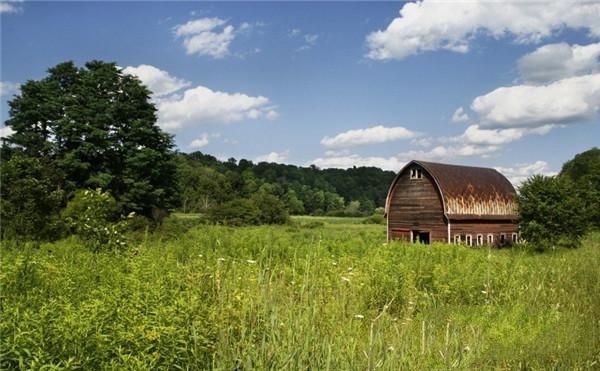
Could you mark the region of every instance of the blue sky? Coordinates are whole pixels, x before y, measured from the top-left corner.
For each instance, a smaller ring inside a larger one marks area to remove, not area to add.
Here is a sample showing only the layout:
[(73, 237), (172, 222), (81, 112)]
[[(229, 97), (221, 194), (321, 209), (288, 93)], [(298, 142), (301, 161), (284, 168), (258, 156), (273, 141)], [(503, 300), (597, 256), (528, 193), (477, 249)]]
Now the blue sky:
[(197, 149), (221, 158), (235, 157), (325, 167), (341, 167), (369, 165), (395, 170), (411, 159), (496, 167), (516, 182), (533, 173), (552, 173), (576, 153), (600, 145), (600, 3), (561, 3), (547, 4), (439, 3), (425, 1), (420, 3), (372, 2), (286, 3), (282, 2), (240, 3), (160, 2), (1, 2), (2, 51), (1, 68), (3, 122), (7, 114), (6, 102), (24, 80), (43, 78), (48, 67), (70, 59), (81, 65), (92, 58), (115, 62), (151, 87), (159, 112), (159, 124), (174, 135), (179, 150), (187, 152)]

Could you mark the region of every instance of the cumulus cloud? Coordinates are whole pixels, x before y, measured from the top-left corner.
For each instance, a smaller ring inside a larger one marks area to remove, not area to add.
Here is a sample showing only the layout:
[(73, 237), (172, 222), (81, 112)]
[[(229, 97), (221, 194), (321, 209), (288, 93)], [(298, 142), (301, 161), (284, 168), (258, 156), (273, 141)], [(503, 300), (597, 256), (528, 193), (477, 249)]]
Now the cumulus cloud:
[(467, 113), (464, 111), (463, 107), (459, 107), (454, 113), (452, 117), (452, 122), (457, 123), (463, 123), (469, 121), (469, 117)]
[(518, 186), (525, 180), (533, 175), (538, 174), (550, 176), (551, 175), (555, 175), (558, 173), (550, 170), (547, 162), (543, 161), (537, 161), (533, 163), (527, 163), (519, 164), (513, 167), (495, 167), (495, 169), (504, 175), (510, 180), (513, 185)]
[(0, 138), (6, 138), (14, 133), (14, 130), (10, 127), (6, 126), (0, 128)]
[(198, 149), (203, 147), (209, 144), (209, 138), (208, 134), (204, 133), (201, 136), (193, 140), (188, 146), (192, 149)]
[(203, 56), (209, 56), (218, 59), (223, 58), (230, 54), (229, 47), (231, 43), (236, 37), (235, 27), (232, 25), (227, 25), (227, 21), (219, 18), (200, 18), (202, 19), (193, 20), (186, 23), (175, 26), (174, 31), (175, 36), (183, 39), (183, 44), (188, 55), (196, 54)]
[(150, 65), (142, 64), (136, 67), (130, 66), (123, 69), (123, 72), (129, 74), (136, 76), (153, 92), (154, 97), (161, 97), (175, 92), (183, 88), (190, 86), (190, 82), (172, 76), (167, 72)]
[(184, 91), (183, 95), (161, 100), (157, 103), (159, 120), (162, 127), (168, 130), (173, 130), (188, 126), (198, 126), (208, 124), (225, 124), (250, 119), (258, 119), (264, 117), (268, 119), (275, 119), (278, 115), (269, 99), (263, 96), (251, 96), (241, 93), (230, 93), (215, 91), (203, 86), (198, 86)]
[(0, 81), (0, 97), (8, 97), (18, 93), (20, 88), (19, 84), (6, 81)]
[(513, 37), (517, 43), (528, 43), (539, 42), (544, 38), (550, 36), (566, 27), (576, 29), (587, 29), (591, 37), (600, 37), (600, 2), (563, 1), (552, 3), (552, 7), (541, 1), (517, 2), (495, 2), (482, 0), (476, 1), (450, 2), (424, 0), (417, 2), (404, 4), (400, 11), (400, 16), (394, 19), (385, 30), (377, 31), (367, 35), (368, 57), (375, 60), (398, 59), (427, 51), (442, 50), (464, 53), (469, 50), (470, 44), (476, 35), (483, 34), (494, 38)]
[(306, 166), (314, 165), (320, 168), (336, 168), (345, 169), (355, 167), (378, 167), (382, 169), (396, 171), (403, 167), (406, 162), (394, 156), (388, 157), (362, 157), (356, 154), (350, 154), (352, 155), (318, 158), (307, 163)]
[[(150, 65), (143, 64), (137, 67), (130, 66), (123, 69), (124, 72), (135, 75), (153, 91), (153, 96), (158, 112), (158, 123), (164, 129), (171, 132), (184, 127), (199, 126), (210, 124), (224, 124), (236, 122), (248, 119), (254, 119), (265, 118), (271, 121), (279, 117), (275, 107), (271, 103), (269, 99), (263, 96), (252, 96), (242, 93), (230, 93), (218, 91), (202, 86), (191, 87), (191, 82), (173, 76), (167, 72)], [(200, 29), (200, 26), (196, 25), (191, 29)]]
[(587, 45), (570, 45), (566, 43), (557, 43), (543, 46), (528, 54), (519, 59), (518, 63), (518, 67), (521, 77), (525, 82), (533, 84), (542, 84), (570, 77), (579, 76), (594, 73), (600, 71), (600, 43), (596, 43)]
[(370, 127), (371, 128), (350, 130), (339, 134), (333, 137), (325, 137), (321, 140), (321, 144), (328, 148), (343, 148), (371, 144), (380, 143), (404, 139), (409, 139), (418, 136), (418, 134), (400, 126), (394, 127), (385, 127), (381, 125)]
[(287, 150), (283, 152), (271, 152), (267, 154), (258, 156), (255, 158), (255, 162), (259, 163), (260, 162), (278, 163), (282, 163), (286, 162), (289, 156), (289, 151)]
[(474, 99), (471, 109), (479, 115), (479, 123), (482, 128), (534, 128), (549, 125), (566, 125), (594, 119), (600, 110), (600, 73), (567, 78), (545, 85), (536, 86), (528, 85), (521, 85), (499, 88), (487, 94)]
[(23, 0), (3, 0), (1, 1), (0, 2), (0, 14), (5, 13), (17, 13), (23, 10), (22, 9), (19, 5), (22, 1)]

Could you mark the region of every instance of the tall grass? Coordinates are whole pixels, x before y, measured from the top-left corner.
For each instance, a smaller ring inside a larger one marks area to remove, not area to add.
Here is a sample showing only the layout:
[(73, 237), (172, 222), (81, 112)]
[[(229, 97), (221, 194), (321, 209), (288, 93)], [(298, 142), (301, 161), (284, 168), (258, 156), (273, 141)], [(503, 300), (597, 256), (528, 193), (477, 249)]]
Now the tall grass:
[(76, 369), (280, 369), (356, 369), (531, 368), (590, 369), (600, 367), (600, 235), (591, 235), (580, 249), (536, 254), (521, 250), (493, 250), (444, 245), (423, 246), (398, 243), (385, 244), (385, 230), (380, 226), (353, 224), (328, 224), (317, 229), (294, 226), (238, 228), (199, 226), (169, 241), (154, 235), (138, 243), (125, 254), (87, 252), (74, 238), (36, 248), (3, 245), (0, 276), (1, 292), (0, 352), (2, 368), (39, 368), (46, 366)]

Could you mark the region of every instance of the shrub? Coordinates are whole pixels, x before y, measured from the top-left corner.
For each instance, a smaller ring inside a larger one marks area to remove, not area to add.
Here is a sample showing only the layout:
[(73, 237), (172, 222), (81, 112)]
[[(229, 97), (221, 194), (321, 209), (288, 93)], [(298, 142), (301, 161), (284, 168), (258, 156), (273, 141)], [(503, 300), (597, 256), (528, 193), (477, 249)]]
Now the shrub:
[(250, 225), (255, 225), (260, 223), (261, 211), (253, 201), (249, 199), (238, 198), (218, 205), (213, 205), (209, 210), (208, 216), (212, 222), (235, 226)]
[(289, 219), (288, 212), (284, 203), (280, 199), (273, 195), (261, 192), (260, 192), (252, 196), (252, 200), (256, 205), (260, 211), (259, 222), (262, 224), (285, 224)]
[[(126, 247), (124, 232), (126, 228), (126, 221), (116, 221), (116, 215), (118, 215), (118, 209), (116, 200), (107, 192), (103, 192), (99, 189), (96, 190), (81, 190), (77, 192), (74, 197), (63, 211), (62, 215), (69, 229), (81, 239), (89, 249), (95, 252), (102, 250), (119, 250)], [(130, 217), (134, 216), (133, 212)]]
[(362, 223), (365, 224), (385, 224), (386, 222), (386, 220), (384, 216), (380, 214), (374, 214), (364, 219)]
[(536, 175), (524, 182), (519, 190), (519, 209), (521, 217), (521, 229), (522, 237), (527, 241), (539, 246), (549, 247), (566, 246), (576, 246), (587, 228), (587, 224), (584, 201), (578, 194), (577, 190), (569, 179)]
[(3, 237), (30, 240), (37, 240), (56, 239), (62, 235), (62, 225), (59, 218), (59, 212), (64, 200), (64, 192), (59, 185), (57, 178), (59, 172), (50, 165), (37, 158), (29, 157), (22, 154), (15, 154), (9, 160), (3, 159), (1, 163), (0, 174), (0, 228)]

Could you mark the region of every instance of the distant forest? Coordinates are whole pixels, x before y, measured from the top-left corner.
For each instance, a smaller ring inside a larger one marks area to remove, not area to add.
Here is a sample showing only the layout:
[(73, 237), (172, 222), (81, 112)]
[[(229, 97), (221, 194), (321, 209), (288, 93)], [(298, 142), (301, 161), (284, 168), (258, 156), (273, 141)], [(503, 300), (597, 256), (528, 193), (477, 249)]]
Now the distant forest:
[(256, 164), (248, 160), (231, 158), (227, 161), (221, 161), (213, 156), (199, 152), (195, 152), (188, 154), (178, 153), (178, 176), (181, 199), (180, 210), (184, 212), (205, 212), (215, 204), (222, 203), (235, 198), (246, 198), (258, 192), (264, 192), (275, 196), (282, 200), (291, 214), (336, 215), (368, 215), (373, 213), (376, 208), (384, 206), (388, 188), (396, 173), (373, 167), (357, 167), (346, 169), (320, 169), (315, 166), (304, 167), (282, 164), (262, 162)]

